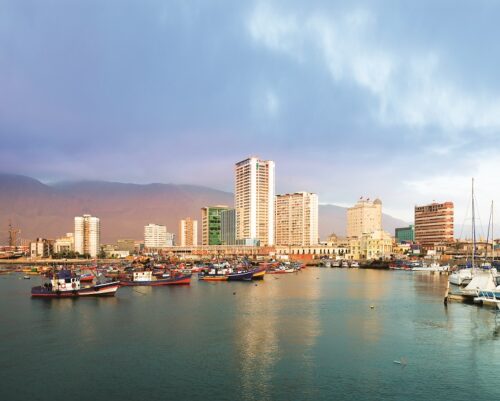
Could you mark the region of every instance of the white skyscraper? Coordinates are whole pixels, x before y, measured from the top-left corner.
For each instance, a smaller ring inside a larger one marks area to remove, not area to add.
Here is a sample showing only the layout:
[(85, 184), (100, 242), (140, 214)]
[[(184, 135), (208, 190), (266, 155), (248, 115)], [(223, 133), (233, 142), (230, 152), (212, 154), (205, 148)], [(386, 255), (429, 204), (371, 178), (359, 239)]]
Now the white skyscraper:
[(276, 245), (295, 245), (306, 246), (318, 244), (318, 197), (315, 193), (301, 192), (290, 194), (276, 195), (275, 241)]
[(259, 240), (261, 245), (274, 245), (274, 239), (275, 195), (275, 163), (272, 161), (266, 161), (260, 160), (256, 157), (251, 157), (235, 164), (235, 199), (236, 221), (236, 236), (238, 240)]
[(159, 248), (166, 247), (171, 245), (167, 240), (167, 229), (165, 225), (149, 224), (144, 227), (144, 244), (145, 248)]
[(74, 248), (76, 252), (82, 255), (84, 254), (88, 254), (92, 257), (96, 257), (100, 250), (100, 222), (99, 218), (88, 215), (84, 215), (75, 217)]

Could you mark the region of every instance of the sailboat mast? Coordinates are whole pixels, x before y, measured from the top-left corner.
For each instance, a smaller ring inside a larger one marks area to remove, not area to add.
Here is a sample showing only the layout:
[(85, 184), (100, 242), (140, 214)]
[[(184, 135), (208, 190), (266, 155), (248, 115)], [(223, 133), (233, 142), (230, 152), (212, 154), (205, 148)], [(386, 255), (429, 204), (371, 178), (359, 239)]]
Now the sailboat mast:
[(474, 178), (472, 178), (472, 243), (472, 269), (474, 269), (475, 265), (475, 253), (476, 241), (475, 220), (475, 212), (474, 191)]
[(492, 245), (491, 256), (492, 254), (491, 261), (491, 267), (493, 267), (494, 257), (494, 230), (493, 232), (494, 224), (494, 202), (492, 199), (491, 208), (491, 231), (492, 241)]

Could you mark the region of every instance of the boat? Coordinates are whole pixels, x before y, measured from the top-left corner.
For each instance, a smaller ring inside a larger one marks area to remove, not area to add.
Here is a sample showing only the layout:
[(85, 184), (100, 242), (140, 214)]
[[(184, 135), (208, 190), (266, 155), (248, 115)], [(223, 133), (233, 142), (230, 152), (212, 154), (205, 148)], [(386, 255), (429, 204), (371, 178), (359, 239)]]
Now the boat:
[(120, 279), (120, 285), (125, 286), (154, 286), (177, 285), (190, 285), (191, 275), (181, 275), (183, 274), (168, 276), (170, 277), (162, 278), (154, 277), (151, 270), (147, 270), (143, 271), (136, 271), (132, 273), (131, 279)]
[(33, 287), (31, 291), (31, 297), (36, 298), (73, 298), (85, 296), (114, 296), (121, 284), (117, 281), (109, 282), (86, 287), (81, 287), (80, 277), (68, 270), (62, 270), (53, 274), (49, 283), (46, 283), (42, 286)]
[(351, 263), (350, 267), (353, 268), (359, 268), (359, 262), (355, 261), (351, 261)]
[[(476, 236), (475, 213), (474, 179), (472, 179), (472, 247), (470, 268), (466, 265), (466, 269), (461, 269), (454, 272), (450, 275), (449, 280), (450, 287), (448, 291), (447, 297), (459, 299), (466, 301), (472, 301), (476, 298), (488, 295), (495, 292), (498, 287), (500, 292), (499, 279), (496, 268), (491, 268), (483, 269), (476, 264)], [(491, 225), (488, 228), (488, 235), (490, 230), (493, 232), (493, 202), (491, 208), (490, 221)]]
[(253, 274), (252, 279), (253, 280), (263, 280), (265, 276), (266, 272), (266, 268), (264, 267), (256, 269), (255, 270)]
[(255, 270), (245, 270), (243, 271), (238, 271), (232, 272), (227, 274), (227, 280), (230, 281), (248, 281), (252, 280)]
[(206, 268), (202, 270), (202, 271), (198, 273), (198, 279), (202, 281), (227, 281), (228, 277), (226, 273), (226, 269), (221, 268), (217, 267), (212, 267), (210, 268)]
[(24, 274), (23, 279), (31, 279), (30, 275), (25, 275)]
[(92, 282), (94, 280), (95, 276), (91, 273), (85, 273), (80, 275), (80, 281), (83, 282)]

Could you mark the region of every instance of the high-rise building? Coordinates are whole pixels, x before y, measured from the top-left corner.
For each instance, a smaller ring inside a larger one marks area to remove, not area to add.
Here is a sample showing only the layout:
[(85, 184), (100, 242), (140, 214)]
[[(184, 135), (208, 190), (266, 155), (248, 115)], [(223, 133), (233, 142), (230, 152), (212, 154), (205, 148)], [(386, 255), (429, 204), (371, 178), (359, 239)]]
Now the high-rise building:
[(434, 203), (422, 206), (415, 206), (415, 241), (419, 243), (424, 249), (433, 249), (436, 243), (453, 241), (454, 235), (454, 206), (453, 202), (445, 202), (443, 203)]
[(148, 249), (155, 248), (162, 248), (168, 246), (167, 239), (167, 229), (165, 225), (159, 225), (150, 223), (144, 227), (144, 247)]
[(211, 206), (202, 208), (202, 245), (222, 245), (221, 232), (221, 213), (224, 211), (229, 209), (228, 206), (219, 205), (217, 206)]
[(291, 194), (276, 195), (275, 234), (275, 245), (296, 245), (305, 246), (318, 244), (318, 197), (315, 193), (299, 192)]
[(347, 237), (356, 237), (360, 238), (363, 234), (371, 233), (382, 229), (382, 204), (381, 200), (377, 199), (372, 202), (368, 199), (359, 198), (361, 199), (352, 207), (347, 210)]
[(87, 254), (92, 257), (96, 257), (100, 250), (100, 222), (99, 218), (88, 215), (83, 215), (74, 218), (75, 225), (74, 242), (74, 250), (81, 255)]
[(179, 236), (180, 246), (197, 246), (198, 242), (198, 221), (188, 217), (185, 219), (180, 220), (179, 227)]
[(221, 211), (221, 241), (222, 245), (236, 245), (236, 213), (235, 209), (229, 209)]
[(263, 161), (256, 157), (251, 157), (235, 164), (235, 199), (236, 221), (236, 237), (240, 240), (251, 240), (260, 241), (261, 245), (274, 245), (275, 189), (275, 163), (272, 161)]

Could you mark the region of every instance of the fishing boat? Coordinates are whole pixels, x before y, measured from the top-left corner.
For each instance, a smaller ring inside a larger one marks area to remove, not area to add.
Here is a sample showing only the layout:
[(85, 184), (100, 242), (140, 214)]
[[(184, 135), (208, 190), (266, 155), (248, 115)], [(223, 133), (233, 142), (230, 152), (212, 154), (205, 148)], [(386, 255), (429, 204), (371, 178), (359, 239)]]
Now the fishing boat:
[(146, 270), (144, 271), (136, 271), (132, 273), (131, 280), (123, 279), (120, 280), (120, 285), (125, 286), (154, 286), (177, 285), (190, 285), (191, 275), (181, 275), (183, 274), (168, 276), (170, 277), (162, 278), (154, 277), (151, 270)]
[(252, 280), (255, 270), (245, 270), (243, 271), (238, 271), (232, 272), (227, 274), (227, 280), (230, 281), (248, 281)]
[(227, 270), (223, 268), (214, 267), (210, 267), (210, 268), (202, 270), (198, 275), (198, 279), (202, 281), (228, 281)]
[(31, 296), (34, 298), (73, 298), (85, 296), (114, 296), (121, 284), (117, 281), (109, 282), (86, 287), (81, 287), (80, 277), (68, 270), (63, 270), (54, 273), (49, 283), (46, 283), (42, 286), (33, 287), (31, 291)]
[(261, 268), (255, 269), (255, 270), (252, 277), (252, 280), (263, 280), (265, 276), (266, 272), (266, 268), (264, 267), (259, 267)]

